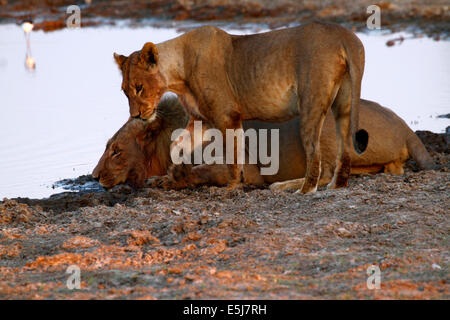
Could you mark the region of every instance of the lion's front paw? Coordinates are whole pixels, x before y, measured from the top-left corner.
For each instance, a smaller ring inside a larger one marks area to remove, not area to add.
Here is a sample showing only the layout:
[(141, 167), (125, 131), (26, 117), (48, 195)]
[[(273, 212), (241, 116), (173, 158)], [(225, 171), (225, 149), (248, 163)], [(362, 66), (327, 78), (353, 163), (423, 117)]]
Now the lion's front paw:
[(145, 187), (162, 187), (168, 183), (169, 179), (169, 177), (167, 176), (153, 176), (145, 181)]
[(226, 188), (228, 191), (241, 190), (244, 188), (244, 184), (239, 182), (231, 182), (233, 183), (229, 183)]
[(192, 165), (186, 164), (180, 164), (178, 165), (172, 165), (168, 170), (168, 176), (175, 182), (180, 182), (188, 180), (188, 177), (191, 175)]
[(286, 183), (282, 182), (275, 182), (270, 185), (269, 188), (272, 191), (282, 191), (289, 190), (289, 189)]
[(317, 190), (317, 186), (313, 186), (315, 187), (303, 187), (295, 192), (295, 194), (311, 194), (316, 192)]
[(302, 179), (297, 179), (273, 183), (269, 186), (270, 190), (275, 191), (289, 191), (298, 190), (302, 189), (305, 179), (301, 178)]
[(146, 180), (145, 185), (147, 187), (152, 187), (163, 188), (164, 190), (175, 189), (179, 189), (187, 187), (187, 184), (183, 181), (175, 181), (169, 176), (168, 175), (164, 176), (152, 177)]
[(348, 186), (348, 180), (338, 180), (333, 178), (333, 180), (327, 185), (327, 189), (332, 190), (332, 189), (336, 189), (346, 187)]

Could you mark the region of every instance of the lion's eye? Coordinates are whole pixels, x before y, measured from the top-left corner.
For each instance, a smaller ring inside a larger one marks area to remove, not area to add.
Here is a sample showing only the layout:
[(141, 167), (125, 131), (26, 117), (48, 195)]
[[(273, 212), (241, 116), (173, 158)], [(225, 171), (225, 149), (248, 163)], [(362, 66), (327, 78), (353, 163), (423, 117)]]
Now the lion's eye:
[(136, 94), (138, 94), (142, 91), (143, 87), (142, 85), (137, 85), (135, 86), (136, 92)]
[(114, 156), (112, 157), (116, 156), (120, 155), (120, 150), (116, 149), (114, 149), (113, 152), (112, 156)]

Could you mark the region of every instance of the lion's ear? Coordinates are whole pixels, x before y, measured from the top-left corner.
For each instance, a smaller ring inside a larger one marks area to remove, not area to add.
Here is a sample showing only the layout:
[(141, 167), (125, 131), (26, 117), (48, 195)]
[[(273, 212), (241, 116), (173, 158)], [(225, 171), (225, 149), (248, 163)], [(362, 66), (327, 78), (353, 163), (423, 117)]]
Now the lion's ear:
[(140, 52), (140, 62), (147, 66), (151, 67), (155, 66), (158, 62), (158, 50), (155, 44), (150, 42), (147, 42), (143, 47)]
[(118, 53), (114, 53), (114, 57), (115, 61), (119, 68), (120, 69), (122, 70), (122, 67), (127, 58), (126, 56), (117, 54)]

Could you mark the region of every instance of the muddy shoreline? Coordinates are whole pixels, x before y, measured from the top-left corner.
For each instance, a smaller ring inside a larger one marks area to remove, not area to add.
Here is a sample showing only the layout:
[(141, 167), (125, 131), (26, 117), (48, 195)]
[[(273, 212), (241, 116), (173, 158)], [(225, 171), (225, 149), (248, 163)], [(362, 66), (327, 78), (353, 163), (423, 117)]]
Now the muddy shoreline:
[[(158, 188), (146, 188), (136, 191), (125, 185), (116, 187), (108, 192), (102, 191), (58, 194), (46, 199), (4, 199), (0, 204), (0, 299), (310, 299), (449, 299), (448, 275), (449, 249), (450, 166), (449, 135), (418, 132), (439, 168), (420, 172), (412, 160), (406, 165), (406, 174), (398, 176), (383, 174), (352, 177), (348, 188), (331, 191), (320, 189), (316, 194), (304, 196), (289, 192), (274, 193), (264, 188), (247, 188), (229, 192), (225, 188), (209, 187), (168, 191)], [(380, 266), (382, 278), (380, 290), (367, 290), (367, 268), (372, 265)], [(68, 290), (66, 268), (71, 265), (77, 265), (81, 271), (81, 290)], [(71, 182), (75, 185), (92, 183), (88, 175)]]
[[(239, 28), (248, 27), (257, 29), (262, 26), (273, 29), (315, 20), (329, 21), (340, 23), (352, 28), (356, 31), (366, 31), (367, 8), (374, 1), (364, 0), (350, 1), (346, 0), (328, 1), (308, 1), (282, 0), (278, 1), (256, 0), (233, 1), (229, 0), (149, 0), (117, 1), (96, 0), (87, 5), (85, 1), (61, 0), (44, 1), (36, 0), (21, 0), (15, 1), (1, 0), (0, 5), (0, 23), (20, 23), (24, 20), (31, 19), (36, 23), (35, 30), (53, 31), (66, 27), (65, 21), (68, 17), (66, 10), (69, 5), (76, 4), (80, 6), (82, 15), (82, 26), (109, 25), (121, 21), (125, 21), (131, 26), (148, 25), (166, 27), (174, 27), (185, 30), (194, 27), (199, 23), (206, 23), (222, 24)], [(449, 4), (444, 1), (435, 0), (431, 1), (424, 0), (411, 2), (406, 0), (378, 2), (382, 15), (382, 29), (396, 31), (407, 30), (413, 33), (425, 34), (439, 40), (448, 38), (450, 31), (450, 15)]]

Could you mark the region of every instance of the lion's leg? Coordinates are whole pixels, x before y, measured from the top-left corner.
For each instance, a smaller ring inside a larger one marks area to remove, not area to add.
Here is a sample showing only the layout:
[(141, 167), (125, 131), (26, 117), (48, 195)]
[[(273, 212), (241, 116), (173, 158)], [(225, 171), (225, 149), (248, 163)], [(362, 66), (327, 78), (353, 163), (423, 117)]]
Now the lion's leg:
[[(230, 179), (231, 179), (229, 167), (225, 164), (214, 164), (208, 165), (204, 164), (206, 165), (194, 166), (188, 176), (184, 176), (184, 181), (189, 185), (200, 185), (204, 184), (208, 185), (223, 186), (229, 184)], [(260, 173), (258, 165), (253, 164), (243, 164), (243, 171), (244, 183), (254, 185), (260, 185), (264, 184), (264, 180)]]
[[(233, 189), (240, 188), (242, 185), (243, 171), (243, 164), (238, 163), (238, 152), (242, 152), (245, 161), (245, 152), (244, 145), (241, 146), (238, 142), (239, 130), (243, 133), (241, 117), (238, 115), (231, 117), (227, 115), (222, 115), (222, 117), (218, 117), (215, 123), (215, 127), (220, 130), (224, 138), (225, 143), (224, 144), (224, 162), (228, 165), (229, 171), (229, 176), (228, 189), (232, 190)], [(230, 143), (232, 143), (234, 147), (230, 148)], [(241, 150), (237, 149), (242, 146)], [(227, 129), (231, 131), (227, 132)]]
[[(351, 98), (351, 83), (348, 78), (343, 81), (343, 82), (333, 103), (332, 109), (336, 124), (336, 132), (337, 152), (335, 172), (331, 181), (327, 188), (331, 189), (338, 188), (347, 186), (351, 168), (351, 163), (350, 152), (349, 154), (351, 140), (350, 131)], [(350, 76), (346, 75), (347, 78)]]
[(395, 162), (391, 162), (385, 165), (384, 166), (384, 173), (390, 173), (396, 175), (400, 175), (404, 174), (403, 164), (404, 164), (403, 162), (399, 161), (393, 161)]
[(147, 187), (160, 187), (165, 185), (168, 183), (169, 177), (166, 175), (162, 176), (153, 176), (145, 180), (144, 186)]
[(182, 164), (180, 165), (172, 165), (168, 170), (167, 176), (155, 176), (146, 180), (146, 187), (162, 187), (165, 189), (180, 189), (192, 186), (203, 185), (208, 185), (223, 186), (228, 184), (229, 178), (229, 170), (227, 166), (218, 164), (210, 165), (186, 166)]
[(333, 175), (333, 169), (334, 169), (330, 164), (325, 161), (321, 161), (321, 174), (318, 185), (319, 187), (326, 186), (332, 181)]
[(243, 164), (238, 163), (237, 158), (238, 160), (238, 150), (237, 139), (236, 139), (233, 150), (234, 154), (234, 163), (230, 164), (229, 165), (230, 178), (229, 180), (228, 189), (232, 190), (238, 188), (242, 187), (243, 171)]
[(322, 70), (315, 68), (308, 70), (303, 70), (302, 75), (298, 82), (302, 84), (299, 88), (298, 93), (299, 100), (300, 130), (302, 142), (305, 151), (306, 163), (306, 169), (305, 180), (300, 192), (304, 194), (316, 191), (318, 185), (321, 169), (320, 138), (323, 124), (327, 113), (338, 92), (340, 79), (345, 71), (338, 57), (334, 64), (332, 60), (322, 60), (330, 67)]
[[(189, 83), (192, 92), (198, 105), (198, 112), (204, 118), (208, 120), (213, 128), (220, 130), (225, 141), (226, 137), (227, 129), (235, 130), (242, 129), (242, 125), (241, 108), (240, 103), (236, 97), (234, 89), (230, 84), (230, 78), (228, 73), (227, 62), (229, 58), (225, 52), (217, 49), (215, 45), (218, 39), (214, 38), (215, 40), (210, 42), (211, 46), (206, 45), (198, 57), (199, 61), (195, 74)], [(243, 168), (242, 164), (237, 163), (238, 154), (237, 139), (232, 139), (235, 141), (233, 148), (228, 147), (228, 142), (224, 143), (224, 149), (225, 161), (228, 150), (229, 161), (224, 162), (228, 164), (230, 176), (228, 187), (230, 189), (234, 189), (241, 186)], [(210, 55), (214, 55), (214, 63), (202, 63), (210, 60)]]
[(246, 184), (257, 185), (261, 185), (265, 183), (264, 179), (260, 172), (260, 168), (255, 164), (244, 164), (244, 170), (243, 168), (244, 174), (244, 183)]
[(299, 96), (303, 97), (300, 102), (299, 108), (300, 116), (300, 130), (302, 142), (305, 151), (306, 161), (306, 170), (305, 179), (303, 184), (299, 191), (304, 194), (314, 192), (317, 190), (319, 178), (321, 173), (320, 136), (326, 113), (329, 107), (329, 98), (325, 94), (326, 89), (321, 91), (321, 92), (315, 95), (305, 92)]
[(188, 184), (193, 185), (204, 185), (202, 184), (210, 185), (223, 186), (228, 184), (229, 178), (229, 170), (227, 166), (219, 164), (213, 164), (211, 165), (201, 165), (193, 167), (191, 171), (191, 175), (187, 179)]
[[(304, 183), (300, 191), (303, 194), (314, 192), (317, 190), (319, 177), (321, 172), (320, 136), (321, 128), (325, 117), (322, 112), (320, 115), (313, 115), (309, 117), (302, 117), (301, 124), (301, 135), (306, 157), (306, 171)], [(304, 118), (309, 118), (312, 122), (305, 121)]]
[[(197, 121), (197, 118), (191, 117), (185, 129), (187, 134), (180, 135), (177, 139), (172, 142), (170, 146), (171, 154), (174, 148), (176, 148), (183, 151), (183, 163), (177, 164), (171, 164), (172, 171), (174, 167), (179, 166), (176, 170), (185, 171), (187, 167), (191, 168), (194, 159), (193, 154), (195, 148), (194, 133), (194, 121)], [(189, 164), (184, 161), (185, 151), (186, 153), (187, 159), (190, 159)]]
[(203, 164), (196, 161), (203, 159), (196, 160), (195, 155), (196, 153), (202, 155), (203, 153), (203, 149), (208, 143), (203, 140), (204, 132), (210, 128), (209, 124), (194, 116), (191, 116), (190, 120), (185, 129), (189, 135), (186, 137), (180, 137), (172, 143), (170, 148), (171, 150), (176, 147), (183, 150), (184, 153), (185, 151), (190, 163), (173, 164), (170, 169), (171, 173), (172, 171), (174, 181), (182, 181), (184, 176), (189, 175), (193, 165)]
[(275, 191), (276, 191), (299, 190), (303, 185), (305, 180), (304, 178), (298, 178), (300, 179), (296, 179), (273, 183), (269, 186), (270, 190)]
[[(166, 188), (174, 188), (176, 189), (190, 186), (203, 185), (225, 186), (225, 185), (229, 184), (230, 176), (230, 171), (228, 166), (224, 164), (214, 164), (208, 165), (203, 165), (195, 166), (182, 172), (175, 172), (179, 166), (171, 168), (166, 179), (162, 179), (163, 183), (161, 185)], [(259, 168), (255, 165), (244, 165), (244, 179), (246, 184), (259, 185), (264, 184), (264, 181), (262, 177), (259, 173)]]
[[(296, 179), (279, 182), (272, 183), (269, 187), (272, 191), (280, 191), (299, 190), (304, 185), (305, 179), (306, 178), (298, 178), (300, 179)], [(329, 175), (322, 175), (319, 180), (318, 183), (318, 187), (326, 186), (331, 180), (331, 176)]]

